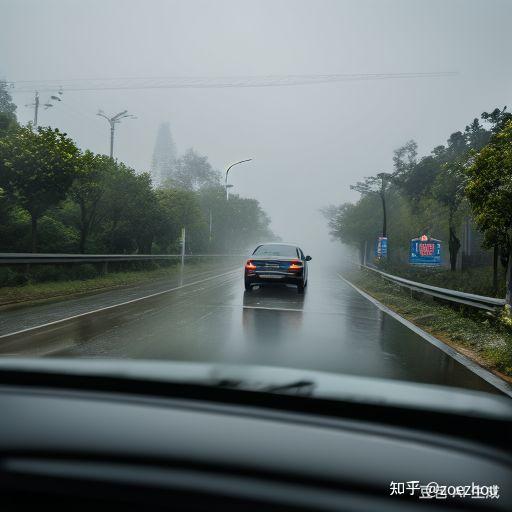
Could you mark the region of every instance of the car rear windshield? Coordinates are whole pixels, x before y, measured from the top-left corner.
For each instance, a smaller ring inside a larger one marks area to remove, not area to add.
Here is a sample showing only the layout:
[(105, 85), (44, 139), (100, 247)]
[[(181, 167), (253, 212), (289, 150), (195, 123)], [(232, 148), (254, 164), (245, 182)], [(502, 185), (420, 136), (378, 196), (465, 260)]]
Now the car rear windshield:
[(262, 256), (288, 257), (293, 258), (297, 258), (297, 250), (294, 246), (277, 244), (273, 244), (271, 245), (261, 245), (254, 251), (253, 255)]

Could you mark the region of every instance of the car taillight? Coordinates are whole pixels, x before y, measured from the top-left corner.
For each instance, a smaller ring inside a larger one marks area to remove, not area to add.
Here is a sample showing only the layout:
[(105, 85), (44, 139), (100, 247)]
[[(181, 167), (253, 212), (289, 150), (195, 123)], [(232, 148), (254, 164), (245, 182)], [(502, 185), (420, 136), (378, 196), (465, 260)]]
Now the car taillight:
[(292, 260), (292, 261), (289, 267), (289, 270), (299, 270), (303, 268), (303, 264), (301, 260)]
[(255, 266), (252, 260), (247, 260), (245, 267), (246, 270), (256, 270), (256, 264)]

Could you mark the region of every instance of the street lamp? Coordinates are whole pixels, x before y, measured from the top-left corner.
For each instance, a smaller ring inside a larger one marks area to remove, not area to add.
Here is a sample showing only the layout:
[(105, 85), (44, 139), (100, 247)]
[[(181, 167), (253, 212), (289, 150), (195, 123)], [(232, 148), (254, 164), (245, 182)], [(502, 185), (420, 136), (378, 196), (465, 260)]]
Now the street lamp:
[(121, 122), (121, 120), (125, 118), (129, 118), (136, 119), (136, 116), (129, 114), (127, 110), (121, 112), (110, 117), (109, 117), (100, 109), (97, 114), (97, 115), (104, 118), (109, 122), (111, 135), (110, 136), (110, 158), (113, 159), (113, 149), (114, 139), (115, 125)]
[(252, 161), (252, 157), (248, 159), (242, 160), (234, 163), (229, 166), (226, 171), (225, 176), (225, 182), (226, 196), (226, 200), (229, 200), (229, 189), (234, 185), (228, 185), (228, 174), (230, 169), (236, 165), (246, 162)]

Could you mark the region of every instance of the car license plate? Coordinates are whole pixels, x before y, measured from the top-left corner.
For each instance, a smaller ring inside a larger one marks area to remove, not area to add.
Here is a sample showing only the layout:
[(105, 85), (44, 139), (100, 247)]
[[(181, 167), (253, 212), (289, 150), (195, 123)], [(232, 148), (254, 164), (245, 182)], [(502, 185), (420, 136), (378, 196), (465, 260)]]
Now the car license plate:
[(268, 275), (260, 275), (261, 278), (268, 279), (281, 279), (283, 276), (275, 274), (270, 274)]

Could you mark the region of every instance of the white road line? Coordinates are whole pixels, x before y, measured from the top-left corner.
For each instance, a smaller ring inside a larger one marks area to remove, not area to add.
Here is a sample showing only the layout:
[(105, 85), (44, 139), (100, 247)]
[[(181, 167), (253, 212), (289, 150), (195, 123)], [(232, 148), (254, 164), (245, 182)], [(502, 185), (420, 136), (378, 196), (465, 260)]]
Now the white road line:
[(376, 299), (359, 288), (338, 273), (339, 278), (372, 303), (384, 312), (394, 318), (427, 341), (451, 357), (471, 371), (507, 395), (512, 397), (512, 386), (508, 383), (460, 353), (453, 348), (443, 342), (420, 328), (383, 304)]
[(250, 306), (242, 305), (243, 309), (265, 310), (278, 311), (294, 312), (298, 312), (302, 313), (305, 311), (302, 309), (285, 308), (275, 307), (253, 306)]
[(221, 274), (217, 274), (213, 276), (165, 290), (148, 295), (123, 302), (89, 311), (61, 319), (21, 330), (5, 334), (0, 336), (0, 339), (9, 337), (20, 334), (55, 325), (71, 320), (94, 314), (103, 311), (115, 308), (133, 303), (161, 295), (199, 284), (208, 281), (221, 277), (239, 272), (239, 269), (235, 269)]

